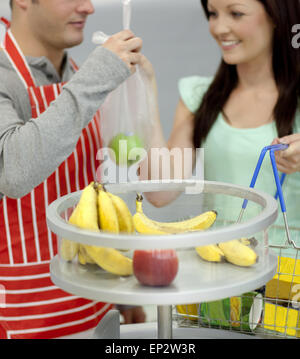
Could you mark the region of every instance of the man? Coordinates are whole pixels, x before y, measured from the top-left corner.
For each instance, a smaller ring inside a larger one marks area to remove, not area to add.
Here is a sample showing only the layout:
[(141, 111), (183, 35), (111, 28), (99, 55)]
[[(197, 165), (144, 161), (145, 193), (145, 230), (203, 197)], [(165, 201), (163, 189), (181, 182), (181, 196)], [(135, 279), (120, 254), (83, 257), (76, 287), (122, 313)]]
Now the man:
[[(57, 239), (47, 228), (45, 211), (49, 203), (61, 196), (83, 188), (96, 177), (96, 154), (101, 145), (101, 139), (98, 110), (108, 93), (113, 90), (134, 72), (135, 65), (140, 62), (142, 41), (127, 30), (114, 35), (101, 47), (96, 47), (78, 72), (75, 64), (69, 59), (65, 49), (78, 45), (83, 41), (83, 31), (87, 17), (95, 11), (90, 0), (11, 0), (12, 18), (6, 34), (0, 55), (0, 236), (0, 283), (6, 294), (6, 306), (0, 309), (0, 338), (50, 338), (61, 337), (90, 330), (95, 327), (104, 314), (112, 308), (110, 304), (94, 302), (65, 293), (50, 282), (49, 262), (57, 252)], [(126, 322), (142, 322), (145, 318), (142, 308), (135, 307), (123, 312)]]

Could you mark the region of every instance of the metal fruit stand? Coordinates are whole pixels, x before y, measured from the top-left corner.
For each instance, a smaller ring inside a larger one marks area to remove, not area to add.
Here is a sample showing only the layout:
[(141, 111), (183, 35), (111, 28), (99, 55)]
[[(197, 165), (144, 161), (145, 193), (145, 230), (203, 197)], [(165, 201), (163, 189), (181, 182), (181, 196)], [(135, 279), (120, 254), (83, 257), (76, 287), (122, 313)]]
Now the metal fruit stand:
[[(96, 338), (154, 338), (166, 339), (175, 338), (203, 338), (209, 334), (213, 337), (220, 336), (221, 331), (215, 328), (224, 329), (223, 322), (218, 326), (210, 325), (208, 316), (203, 322), (198, 312), (189, 315), (189, 310), (179, 313), (175, 308), (194, 305), (199, 308), (199, 304), (221, 300), (225, 298), (240, 296), (262, 287), (273, 278), (277, 271), (278, 255), (269, 247), (268, 236), (269, 228), (275, 222), (278, 212), (278, 204), (272, 196), (256, 190), (226, 183), (190, 180), (180, 181), (157, 182), (145, 181), (106, 185), (106, 190), (120, 196), (125, 200), (130, 210), (134, 214), (136, 193), (144, 193), (166, 191), (175, 191), (181, 193), (176, 200), (164, 208), (156, 208), (145, 200), (144, 211), (150, 218), (161, 221), (173, 221), (194, 216), (205, 211), (213, 209), (218, 212), (218, 219), (212, 228), (204, 231), (166, 235), (115, 234), (103, 232), (96, 233), (73, 226), (68, 223), (68, 211), (78, 203), (81, 192), (72, 193), (56, 200), (47, 208), (47, 219), (50, 230), (57, 235), (59, 240), (65, 238), (83, 244), (95, 245), (123, 250), (130, 257), (135, 249), (176, 249), (179, 260), (179, 271), (174, 281), (168, 287), (151, 287), (141, 285), (134, 276), (120, 277), (106, 272), (95, 264), (81, 265), (76, 259), (71, 262), (64, 261), (59, 254), (51, 261), (50, 269), (52, 281), (63, 290), (85, 298), (112, 303), (134, 305), (157, 305), (157, 323), (149, 329), (138, 324), (132, 326), (120, 325), (118, 317), (113, 311), (101, 321), (95, 332)], [(248, 238), (255, 238), (255, 250), (258, 255), (258, 262), (250, 267), (241, 267), (228, 263), (213, 263), (202, 260), (194, 250), (197, 246), (223, 242), (243, 237)], [(247, 211), (241, 220), (237, 220), (244, 199), (249, 202)], [(251, 319), (248, 312), (246, 333), (254, 334), (250, 324)], [(230, 332), (231, 337), (244, 336), (241, 324), (240, 331)], [(229, 328), (236, 327), (238, 318)], [(229, 331), (222, 331), (222, 337)], [(203, 324), (210, 328), (202, 329)], [(230, 316), (226, 321), (230, 323)], [(130, 327), (130, 333), (126, 330)]]

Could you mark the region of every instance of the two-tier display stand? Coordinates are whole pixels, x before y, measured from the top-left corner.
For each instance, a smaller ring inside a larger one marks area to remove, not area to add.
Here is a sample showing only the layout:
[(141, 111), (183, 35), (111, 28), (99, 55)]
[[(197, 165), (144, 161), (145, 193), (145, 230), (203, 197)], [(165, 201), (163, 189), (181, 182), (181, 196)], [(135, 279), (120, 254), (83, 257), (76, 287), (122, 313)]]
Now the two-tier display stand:
[[(135, 249), (158, 249), (175, 248), (178, 254), (179, 262), (179, 270), (177, 276), (171, 285), (164, 287), (150, 287), (141, 285), (134, 276), (126, 277), (120, 277), (106, 272), (96, 265), (81, 265), (75, 259), (71, 262), (65, 262), (57, 255), (51, 262), (50, 268), (52, 281), (59, 287), (68, 292), (84, 298), (111, 303), (130, 305), (157, 305), (157, 337), (163, 339), (169, 339), (173, 337), (172, 313), (172, 305), (181, 304), (188, 304), (206, 302), (239, 295), (261, 287), (275, 276), (277, 265), (277, 256), (268, 249), (268, 228), (277, 218), (277, 202), (269, 195), (252, 189), (224, 183), (210, 182), (184, 181), (180, 183), (156, 183), (145, 181), (122, 184), (107, 185), (107, 190), (116, 194), (129, 196), (134, 203), (136, 193), (159, 191), (185, 191), (189, 188), (188, 201), (184, 200), (187, 212), (192, 213), (193, 202), (198, 201), (198, 213), (207, 210), (215, 196), (221, 195), (244, 199), (254, 203), (261, 209), (255, 215), (243, 222), (226, 225), (204, 231), (163, 236), (114, 234), (102, 232), (98, 233), (79, 229), (67, 223), (63, 213), (78, 203), (81, 192), (72, 193), (56, 200), (47, 208), (47, 219), (49, 228), (61, 238), (66, 238), (84, 244), (121, 249), (129, 249), (131, 254)], [(251, 267), (240, 267), (227, 263), (212, 263), (201, 260), (194, 249), (196, 246), (223, 242), (233, 239), (252, 236), (262, 233), (262, 244), (256, 249), (259, 259), (257, 263)], [(201, 189), (204, 200), (200, 200), (189, 193)], [(175, 215), (171, 212), (170, 217), (174, 219)]]

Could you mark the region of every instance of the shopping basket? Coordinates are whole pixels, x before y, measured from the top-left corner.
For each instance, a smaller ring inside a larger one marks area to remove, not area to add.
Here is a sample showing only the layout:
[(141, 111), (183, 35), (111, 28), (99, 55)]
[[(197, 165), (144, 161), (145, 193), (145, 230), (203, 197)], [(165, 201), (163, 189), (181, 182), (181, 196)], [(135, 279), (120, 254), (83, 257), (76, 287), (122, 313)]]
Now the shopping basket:
[[(287, 149), (288, 145), (284, 144), (278, 144), (265, 147), (262, 150), (250, 184), (250, 188), (254, 188), (262, 163), (267, 152), (269, 153), (277, 189), (275, 197), (279, 199), (284, 222), (284, 226), (273, 225), (269, 230), (269, 236), (278, 236), (278, 233), (285, 233), (287, 241), (283, 244), (268, 244), (278, 254), (278, 264), (276, 276), (263, 287), (239, 296), (211, 302), (192, 304), (185, 304), (174, 306), (173, 311), (173, 317), (179, 327), (202, 327), (235, 331), (264, 338), (300, 338), (300, 246), (300, 228), (289, 226), (286, 213), (286, 208), (282, 188), (286, 176), (284, 173), (279, 179), (274, 152)], [(247, 207), (247, 200), (244, 200), (238, 220), (240, 222)]]

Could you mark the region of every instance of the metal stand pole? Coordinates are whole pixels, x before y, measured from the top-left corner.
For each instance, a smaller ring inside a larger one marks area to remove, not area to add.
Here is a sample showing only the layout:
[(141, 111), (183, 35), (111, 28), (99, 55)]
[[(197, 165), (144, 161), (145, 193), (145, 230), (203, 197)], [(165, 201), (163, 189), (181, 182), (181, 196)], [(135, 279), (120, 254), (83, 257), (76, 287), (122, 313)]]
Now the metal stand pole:
[(158, 335), (158, 339), (172, 339), (172, 306), (166, 306), (157, 306), (157, 315)]

